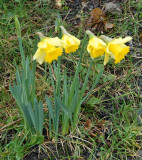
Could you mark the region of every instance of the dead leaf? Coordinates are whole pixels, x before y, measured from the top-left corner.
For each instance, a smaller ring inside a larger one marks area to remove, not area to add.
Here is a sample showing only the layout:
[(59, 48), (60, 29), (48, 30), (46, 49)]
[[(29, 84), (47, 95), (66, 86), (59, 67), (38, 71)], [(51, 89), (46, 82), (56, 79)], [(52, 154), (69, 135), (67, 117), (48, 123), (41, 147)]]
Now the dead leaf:
[(109, 28), (110, 29), (114, 27), (114, 26), (115, 25), (106, 21), (102, 22), (104, 23), (104, 28), (106, 32)]
[(56, 0), (56, 6), (59, 10), (61, 8), (62, 4), (62, 0)]
[(93, 30), (100, 31), (100, 32), (107, 31), (109, 29), (113, 28), (114, 26), (115, 25), (111, 23), (106, 21), (107, 19), (107, 18), (104, 12), (99, 8), (97, 8), (93, 9), (90, 13), (91, 17), (89, 19), (87, 23), (87, 26), (91, 26), (92, 31)]
[(95, 23), (98, 23), (104, 21), (106, 19), (105, 15), (101, 9), (100, 8), (97, 8), (93, 9), (90, 13), (91, 17), (89, 18), (88, 25), (89, 26)]
[(89, 119), (88, 119), (85, 124), (85, 128), (88, 129), (90, 129), (92, 125), (92, 121)]

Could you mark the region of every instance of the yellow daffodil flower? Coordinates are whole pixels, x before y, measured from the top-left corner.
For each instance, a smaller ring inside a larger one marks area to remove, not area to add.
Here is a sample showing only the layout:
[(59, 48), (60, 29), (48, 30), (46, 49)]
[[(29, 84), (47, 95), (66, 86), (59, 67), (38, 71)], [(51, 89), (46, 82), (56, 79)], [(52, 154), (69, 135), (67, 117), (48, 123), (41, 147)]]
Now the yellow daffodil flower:
[(63, 26), (60, 26), (60, 27), (62, 30), (63, 35), (61, 40), (63, 47), (64, 48), (66, 53), (68, 53), (75, 52), (78, 48), (80, 44), (80, 40), (78, 39), (74, 36), (73, 36), (67, 32)]
[(106, 40), (107, 44), (106, 50), (105, 53), (105, 57), (104, 64), (105, 66), (109, 59), (109, 55), (110, 56), (115, 59), (115, 63), (119, 63), (121, 60), (125, 58), (125, 55), (129, 52), (129, 48), (131, 47), (125, 45), (124, 43), (125, 43), (131, 40), (133, 38), (131, 37), (127, 37), (123, 39), (121, 38), (116, 39), (112, 39), (108, 41), (107, 37), (108, 39), (108, 37), (102, 35), (101, 38), (105, 40)]
[(89, 35), (90, 39), (87, 47), (87, 51), (89, 52), (92, 59), (96, 58), (97, 57), (102, 56), (105, 52), (106, 43), (102, 40), (94, 35), (93, 34), (92, 32), (88, 31), (85, 32)]
[(57, 60), (60, 55), (61, 57), (62, 53), (62, 48), (61, 41), (58, 37), (52, 38), (44, 37), (38, 44), (38, 48), (34, 56), (33, 55), (33, 60), (35, 60), (36, 59), (39, 64), (42, 64), (44, 61), (50, 63), (54, 60)]

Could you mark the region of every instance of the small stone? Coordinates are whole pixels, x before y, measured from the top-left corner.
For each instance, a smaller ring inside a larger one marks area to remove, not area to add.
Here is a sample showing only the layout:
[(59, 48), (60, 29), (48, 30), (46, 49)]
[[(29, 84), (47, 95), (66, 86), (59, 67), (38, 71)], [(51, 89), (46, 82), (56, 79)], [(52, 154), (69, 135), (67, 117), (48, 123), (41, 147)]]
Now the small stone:
[(115, 4), (111, 2), (109, 3), (105, 3), (104, 7), (105, 5), (105, 11), (108, 12), (113, 13), (111, 14), (116, 14), (120, 15), (122, 12), (121, 8), (119, 4)]

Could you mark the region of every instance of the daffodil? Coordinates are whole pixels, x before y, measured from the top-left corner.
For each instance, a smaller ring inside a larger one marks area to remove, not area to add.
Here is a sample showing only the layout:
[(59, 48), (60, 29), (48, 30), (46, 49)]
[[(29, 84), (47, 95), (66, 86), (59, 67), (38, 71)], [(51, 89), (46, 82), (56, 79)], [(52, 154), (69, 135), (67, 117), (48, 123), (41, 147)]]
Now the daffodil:
[(63, 35), (61, 40), (63, 47), (64, 48), (66, 53), (68, 53), (75, 52), (78, 48), (80, 44), (80, 40), (78, 39), (74, 36), (73, 36), (67, 32), (63, 26), (60, 26), (60, 27), (62, 30)]
[(127, 37), (123, 39), (122, 38), (114, 39), (108, 39), (108, 37), (102, 35), (101, 38), (105, 40), (106, 40), (107, 44), (106, 50), (105, 52), (105, 56), (104, 65), (106, 65), (107, 61), (108, 63), (109, 57), (110, 55), (113, 59), (114, 57), (115, 63), (119, 63), (121, 60), (125, 58), (125, 56), (129, 51), (130, 47), (125, 45), (125, 43), (131, 40), (133, 38), (131, 37)]
[(101, 56), (105, 53), (106, 47), (106, 43), (102, 40), (94, 35), (92, 32), (88, 31), (85, 32), (89, 35), (90, 39), (87, 47), (87, 51), (89, 52), (92, 59), (96, 58), (97, 57)]
[(38, 48), (34, 56), (33, 55), (33, 60), (35, 60), (36, 59), (38, 63), (42, 64), (44, 61), (50, 63), (54, 60), (57, 60), (60, 55), (61, 57), (62, 53), (62, 47), (61, 40), (57, 37), (53, 38), (43, 37), (41, 41), (38, 44)]

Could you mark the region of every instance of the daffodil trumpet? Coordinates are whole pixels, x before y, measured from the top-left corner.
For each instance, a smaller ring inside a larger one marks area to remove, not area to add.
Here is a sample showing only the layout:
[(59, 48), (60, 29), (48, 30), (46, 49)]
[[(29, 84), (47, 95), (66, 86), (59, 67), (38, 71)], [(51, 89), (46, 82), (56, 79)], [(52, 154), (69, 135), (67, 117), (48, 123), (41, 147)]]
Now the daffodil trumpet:
[(106, 43), (102, 40), (94, 35), (93, 33), (88, 30), (86, 32), (89, 36), (90, 39), (87, 47), (87, 51), (89, 52), (92, 59), (96, 58), (103, 55), (105, 52), (106, 47)]
[(38, 48), (34, 56), (33, 55), (33, 60), (35, 60), (36, 59), (39, 64), (42, 64), (45, 60), (45, 62), (52, 63), (53, 60), (57, 60), (60, 55), (61, 57), (63, 49), (62, 47), (61, 40), (57, 37), (54, 38), (44, 37), (39, 31), (38, 34), (40, 36), (41, 40), (38, 44)]
[(62, 26), (60, 26), (60, 27), (62, 31), (63, 36), (62, 37), (61, 41), (62, 45), (65, 50), (65, 53), (69, 53), (67, 54), (74, 52), (78, 49), (80, 44), (80, 40), (78, 39), (74, 36), (68, 33), (64, 27)]
[(117, 39), (112, 39), (106, 36), (103, 35), (99, 37), (104, 40), (107, 44), (106, 48), (105, 55), (104, 65), (106, 65), (109, 59), (109, 56), (113, 58), (114, 58), (115, 62), (115, 64), (119, 63), (123, 58), (124, 60), (126, 53), (127, 55), (130, 49), (130, 47), (125, 45), (125, 43), (133, 39), (131, 38), (133, 37), (128, 36), (130, 37), (121, 38), (121, 37)]

